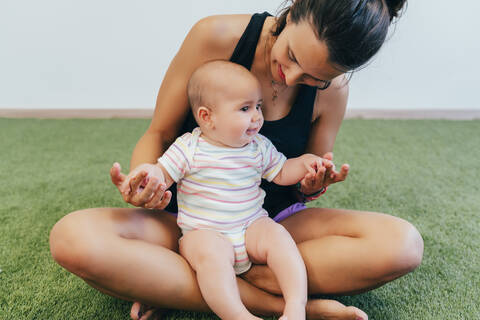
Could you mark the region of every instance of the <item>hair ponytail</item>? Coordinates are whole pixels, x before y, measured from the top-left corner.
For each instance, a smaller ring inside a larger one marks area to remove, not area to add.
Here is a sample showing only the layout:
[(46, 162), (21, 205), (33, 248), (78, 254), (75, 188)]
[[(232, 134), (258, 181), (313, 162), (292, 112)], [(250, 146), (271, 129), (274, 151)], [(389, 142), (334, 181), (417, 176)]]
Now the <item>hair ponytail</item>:
[(407, 0), (385, 0), (387, 6), (389, 11), (390, 17), (390, 21), (391, 21), (395, 18), (399, 17), (400, 13), (402, 10)]

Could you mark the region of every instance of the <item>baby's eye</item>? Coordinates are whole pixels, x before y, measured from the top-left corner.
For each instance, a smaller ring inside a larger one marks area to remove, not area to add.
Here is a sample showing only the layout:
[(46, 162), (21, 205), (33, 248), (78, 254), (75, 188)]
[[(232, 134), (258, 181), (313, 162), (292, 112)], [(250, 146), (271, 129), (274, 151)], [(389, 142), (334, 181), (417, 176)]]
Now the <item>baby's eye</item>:
[(249, 107), (250, 106), (245, 106), (240, 109), (240, 110), (245, 112), (248, 111)]
[(256, 106), (256, 109), (259, 110), (261, 109), (262, 105), (262, 103), (258, 103)]

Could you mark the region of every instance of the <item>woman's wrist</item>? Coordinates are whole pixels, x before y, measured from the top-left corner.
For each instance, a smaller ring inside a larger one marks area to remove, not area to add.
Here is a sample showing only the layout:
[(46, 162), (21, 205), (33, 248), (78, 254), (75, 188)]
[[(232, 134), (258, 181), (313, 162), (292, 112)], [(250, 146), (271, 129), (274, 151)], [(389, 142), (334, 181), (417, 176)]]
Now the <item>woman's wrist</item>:
[(296, 184), (296, 189), (298, 192), (300, 196), (300, 200), (305, 203), (305, 202), (309, 202), (317, 199), (327, 191), (328, 187), (322, 187), (321, 189), (314, 193), (310, 194), (304, 194), (301, 190), (301, 184), (299, 183)]

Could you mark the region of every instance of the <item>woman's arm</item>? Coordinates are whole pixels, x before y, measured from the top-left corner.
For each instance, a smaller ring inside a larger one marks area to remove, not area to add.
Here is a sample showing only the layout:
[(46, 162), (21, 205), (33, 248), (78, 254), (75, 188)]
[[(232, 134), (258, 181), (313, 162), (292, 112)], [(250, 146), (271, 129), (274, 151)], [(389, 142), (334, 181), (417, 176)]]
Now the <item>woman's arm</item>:
[(159, 90), (157, 97), (155, 110), (149, 127), (136, 145), (132, 155), (130, 167), (131, 170), (143, 163), (156, 163), (158, 158), (176, 138), (189, 109), (186, 87), (189, 79), (195, 69), (207, 61), (218, 59), (228, 59), (233, 49), (233, 42), (227, 40), (232, 37), (228, 35), (228, 26), (221, 27), (220, 25), (225, 23), (223, 17), (219, 16), (203, 18), (193, 26), (170, 65)]
[(348, 84), (342, 75), (335, 79), (330, 87), (324, 91), (317, 91), (315, 102), (312, 126), (306, 152), (315, 154), (323, 157), (327, 152), (332, 152), (336, 137), (344, 117), (347, 104), (349, 89)]
[[(130, 166), (130, 174), (126, 175), (122, 173), (119, 165), (114, 165), (110, 172), (112, 181), (122, 193), (124, 200), (136, 206), (143, 206), (153, 195), (158, 196), (158, 190), (147, 185), (142, 192), (136, 193), (143, 180), (138, 170), (133, 170), (143, 163), (156, 163), (158, 159), (176, 138), (189, 110), (189, 106), (186, 87), (189, 79), (195, 68), (208, 61), (219, 59), (229, 59), (239, 38), (250, 19), (250, 15), (233, 15), (231, 16), (213, 16), (202, 19), (193, 26), (170, 65), (163, 80), (158, 93), (155, 110), (149, 128), (137, 143), (132, 154)], [(170, 194), (167, 191), (160, 207), (168, 204)], [(129, 193), (125, 194), (126, 190), (121, 190), (127, 183), (130, 187)]]
[[(315, 101), (313, 119), (309, 140), (307, 147), (306, 152), (317, 155), (329, 160), (333, 160), (332, 150), (345, 113), (348, 97), (348, 84), (344, 76), (340, 76), (333, 80), (332, 84), (326, 91), (317, 91), (317, 95)], [(300, 183), (300, 191), (305, 194), (313, 194), (333, 183), (339, 182), (345, 180), (350, 166), (344, 164), (338, 173), (333, 166), (325, 169), (327, 171), (318, 170), (316, 174), (305, 177)]]

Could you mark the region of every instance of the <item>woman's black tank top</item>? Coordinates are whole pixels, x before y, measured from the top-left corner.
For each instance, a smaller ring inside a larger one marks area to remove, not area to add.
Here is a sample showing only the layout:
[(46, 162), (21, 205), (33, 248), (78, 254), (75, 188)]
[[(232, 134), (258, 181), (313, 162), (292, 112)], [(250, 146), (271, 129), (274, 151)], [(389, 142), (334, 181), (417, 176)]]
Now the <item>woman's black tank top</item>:
[[(299, 91), (297, 96), (288, 115), (281, 119), (273, 121), (265, 121), (260, 133), (270, 139), (277, 149), (284, 154), (287, 158), (298, 157), (304, 153), (308, 140), (309, 136), (314, 102), (316, 94), (316, 88), (300, 85)], [(239, 41), (229, 61), (242, 65), (250, 70), (258, 43), (265, 20), (270, 14), (266, 12), (259, 14), (254, 14)], [(271, 217), (275, 216), (279, 212), (297, 201), (291, 187), (284, 187), (262, 180), (261, 187), (266, 193), (264, 207)], [(198, 126), (191, 112), (189, 112), (180, 132), (180, 135), (191, 131)], [(166, 209), (171, 212), (177, 212), (176, 193), (176, 185), (169, 189), (172, 191), (172, 198), (170, 203)]]

